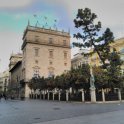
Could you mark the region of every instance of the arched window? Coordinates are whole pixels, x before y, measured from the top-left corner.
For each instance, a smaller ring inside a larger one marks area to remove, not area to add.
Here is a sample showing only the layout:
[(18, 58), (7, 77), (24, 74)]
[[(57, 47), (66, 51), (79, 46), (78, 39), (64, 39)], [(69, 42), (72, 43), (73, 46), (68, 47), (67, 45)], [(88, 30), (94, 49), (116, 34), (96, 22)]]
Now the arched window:
[(40, 77), (39, 68), (38, 66), (37, 66), (33, 68), (33, 77), (38, 77), (36, 78)]
[(55, 68), (51, 67), (49, 68), (48, 69), (48, 77), (50, 77), (54, 76), (54, 69)]

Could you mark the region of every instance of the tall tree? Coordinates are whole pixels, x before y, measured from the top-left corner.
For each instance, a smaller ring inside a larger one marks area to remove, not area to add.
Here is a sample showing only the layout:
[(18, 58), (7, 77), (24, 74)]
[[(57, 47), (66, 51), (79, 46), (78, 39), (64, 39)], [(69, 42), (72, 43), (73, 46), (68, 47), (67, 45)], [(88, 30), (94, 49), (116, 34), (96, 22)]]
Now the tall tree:
[(106, 28), (106, 29), (103, 34), (101, 30), (102, 29), (101, 24), (101, 22), (100, 21), (96, 22), (97, 16), (94, 12), (93, 14), (89, 8), (84, 8), (86, 9), (78, 9), (78, 13), (77, 14), (76, 19), (74, 19), (74, 21), (75, 27), (79, 29), (79, 32), (76, 34), (74, 34), (74, 37), (78, 39), (82, 39), (82, 42), (76, 43), (78, 42), (74, 42), (73, 45), (77, 47), (93, 48), (93, 52), (96, 52), (98, 55), (100, 59), (103, 64), (103, 65), (106, 69), (107, 65), (106, 61), (108, 58), (108, 56), (110, 52), (110, 48), (109, 44), (114, 41), (114, 37), (113, 34), (109, 28)]
[(109, 82), (108, 82), (110, 87), (115, 88), (113, 87), (120, 88), (122, 85), (122, 81), (123, 83), (124, 78), (121, 73), (122, 73), (121, 70), (121, 66), (123, 63), (123, 62), (120, 58), (119, 54), (118, 53), (114, 48), (113, 51), (109, 56), (109, 59), (110, 65), (107, 69), (108, 73), (108, 76)]

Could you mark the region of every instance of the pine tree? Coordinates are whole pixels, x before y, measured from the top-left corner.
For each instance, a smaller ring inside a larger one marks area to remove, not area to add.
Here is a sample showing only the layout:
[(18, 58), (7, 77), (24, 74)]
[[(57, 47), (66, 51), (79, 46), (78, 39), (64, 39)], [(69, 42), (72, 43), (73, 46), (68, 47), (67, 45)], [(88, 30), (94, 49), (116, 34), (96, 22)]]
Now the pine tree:
[(121, 88), (122, 87), (122, 83), (124, 79), (124, 77), (122, 75), (121, 68), (121, 64), (122, 66), (123, 62), (120, 58), (119, 54), (114, 48), (113, 51), (109, 56), (109, 60), (110, 64), (108, 68), (107, 67), (108, 75), (108, 82), (110, 87), (115, 88)]
[(74, 42), (73, 45), (77, 47), (91, 48), (95, 49), (93, 50), (93, 54), (95, 51), (98, 55), (100, 59), (103, 64), (103, 65), (106, 69), (107, 65), (106, 61), (108, 58), (108, 56), (110, 52), (110, 48), (109, 44), (114, 41), (114, 37), (113, 34), (109, 28), (107, 28), (103, 34), (101, 31), (102, 27), (101, 26), (101, 22), (99, 21), (96, 23), (95, 24), (97, 17), (97, 16), (94, 12), (93, 14), (89, 8), (84, 8), (86, 9), (78, 9), (78, 13), (77, 14), (76, 19), (74, 19), (75, 27), (78, 28), (79, 32), (76, 34), (74, 34), (74, 37), (78, 39), (82, 39), (82, 42)]

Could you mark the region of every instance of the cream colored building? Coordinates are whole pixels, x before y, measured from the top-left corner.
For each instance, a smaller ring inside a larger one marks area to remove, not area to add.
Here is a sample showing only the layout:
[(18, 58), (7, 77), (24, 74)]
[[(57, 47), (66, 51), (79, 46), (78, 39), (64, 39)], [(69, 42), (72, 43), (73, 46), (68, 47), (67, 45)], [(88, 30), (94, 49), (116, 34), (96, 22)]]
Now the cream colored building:
[(89, 62), (89, 56), (85, 54), (90, 52), (88, 51), (90, 50), (83, 49), (79, 49), (79, 52), (76, 54), (74, 56), (71, 61), (71, 65), (73, 69), (74, 67), (75, 69), (82, 65), (83, 64), (88, 64)]
[[(32, 78), (33, 77), (42, 77), (42, 76), (46, 77), (50, 77), (54, 75), (60, 75), (71, 68), (71, 58), (70, 39), (70, 34), (66, 32), (48, 29), (41, 28), (37, 27), (30, 26), (28, 25), (25, 31), (24, 31), (22, 48), (23, 54), (21, 59), (23, 60), (19, 61), (18, 61), (16, 65), (11, 68), (11, 65), (10, 67), (11, 77), (11, 81), (14, 82), (20, 82), (20, 85), (23, 84), (25, 85), (24, 90), (25, 97), (29, 97), (29, 94), (30, 90), (27, 84)], [(13, 63), (12, 58), (11, 56), (10, 63)], [(16, 77), (20, 75), (20, 78), (18, 77), (19, 78)], [(18, 64), (20, 61), (20, 65)]]
[(12, 69), (17, 62), (22, 60), (22, 54), (20, 53), (14, 54), (12, 53), (10, 57), (9, 70)]
[(7, 70), (1, 73), (0, 74), (0, 92), (6, 92), (8, 90), (9, 76), (9, 70)]
[[(121, 39), (116, 39), (115, 42), (110, 45), (111, 47), (111, 51), (113, 47), (114, 48), (119, 52), (120, 52), (120, 57), (124, 62), (124, 38), (119, 38)], [(93, 67), (93, 65), (100, 66), (102, 64), (97, 54), (98, 53), (94, 53), (91, 57), (90, 59), (90, 63)], [(122, 70), (124, 70), (124, 65), (122, 65)]]
[(22, 88), (20, 81), (21, 83), (22, 77), (22, 61), (18, 61), (10, 70), (9, 72), (11, 73), (11, 80), (10, 84), (11, 94), (9, 95), (12, 95), (16, 98), (20, 97), (21, 86)]
[[(11, 71), (14, 67), (15, 69), (16, 64), (20, 61), (22, 60), (22, 54), (20, 53), (14, 54), (12, 53), (9, 60), (10, 60), (9, 67), (9, 85), (8, 86), (9, 90), (13, 91), (11, 90), (13, 90), (14, 93), (16, 90), (15, 86), (17, 85), (17, 81), (15, 81), (13, 80), (14, 76), (13, 78), (13, 72)], [(16, 74), (15, 76), (17, 76)]]

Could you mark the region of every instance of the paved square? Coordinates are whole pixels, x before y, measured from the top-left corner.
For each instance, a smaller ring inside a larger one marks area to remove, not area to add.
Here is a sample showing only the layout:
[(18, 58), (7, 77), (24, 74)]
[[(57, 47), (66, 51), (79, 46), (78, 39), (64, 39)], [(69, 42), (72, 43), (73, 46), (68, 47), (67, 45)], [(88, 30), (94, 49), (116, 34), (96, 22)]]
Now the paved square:
[(10, 101), (1, 101), (0, 104), (0, 124), (124, 124), (124, 103), (118, 104), (120, 103), (98, 104), (89, 104), (79, 103), (69, 102), (71, 103), (52, 101), (32, 100), (21, 101), (17, 100), (12, 100), (14, 101), (8, 100)]

